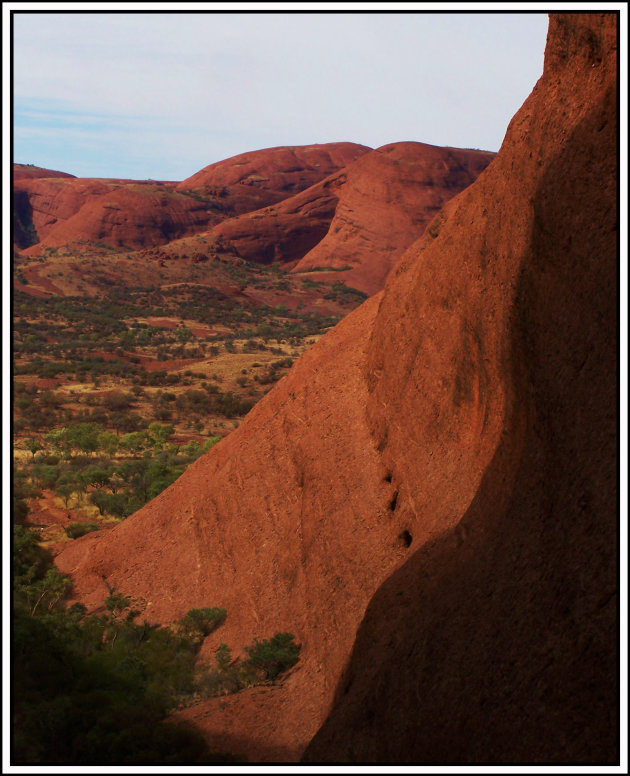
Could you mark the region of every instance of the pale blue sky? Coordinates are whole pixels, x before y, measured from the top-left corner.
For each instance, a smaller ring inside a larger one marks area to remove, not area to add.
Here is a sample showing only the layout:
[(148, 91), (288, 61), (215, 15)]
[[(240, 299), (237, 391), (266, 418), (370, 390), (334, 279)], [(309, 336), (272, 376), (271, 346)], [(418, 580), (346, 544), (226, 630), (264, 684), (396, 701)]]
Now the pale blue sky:
[(307, 13), (157, 13), (17, 13), (14, 17), (14, 159), (83, 176), (183, 179), (208, 164), (238, 153), (272, 146), (351, 141), (375, 147), (391, 142), (412, 140), (441, 145), (499, 150), (507, 125), (542, 73), (547, 14)]

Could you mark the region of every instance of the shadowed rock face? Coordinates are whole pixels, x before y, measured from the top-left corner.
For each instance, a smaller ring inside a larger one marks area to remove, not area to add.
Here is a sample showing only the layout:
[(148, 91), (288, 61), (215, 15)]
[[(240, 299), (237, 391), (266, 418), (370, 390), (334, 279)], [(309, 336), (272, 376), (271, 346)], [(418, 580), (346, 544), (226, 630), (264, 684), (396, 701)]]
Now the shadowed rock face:
[[(431, 762), (614, 762), (618, 756), (616, 649), (617, 596), (616, 561), (616, 348), (616, 31), (614, 15), (551, 17), (544, 76), (512, 123), (494, 167), (436, 219), (437, 234), (410, 250), (389, 283), (372, 334), (367, 365), (370, 424), (385, 461), (400, 482), (399, 509), (432, 533), (408, 562), (387, 580), (370, 602), (331, 715), (306, 752), (306, 761)], [(481, 460), (477, 449), (491, 433), (493, 442), (476, 488), (471, 476)]]
[(61, 571), (72, 573), (77, 597), (97, 607), (112, 589), (144, 599), (146, 618), (166, 622), (197, 606), (223, 606), (229, 611), (225, 625), (203, 645), (208, 656), (221, 640), (236, 647), (287, 629), (303, 644), (301, 661), (279, 687), (241, 692), (221, 708), (213, 699), (178, 714), (197, 723), (211, 743), (254, 760), (295, 760), (304, 753), (309, 762), (613, 762), (616, 756), (616, 290), (616, 16), (609, 14), (552, 16), (543, 77), (510, 125), (500, 154), (472, 186), (448, 203), (391, 274), (384, 291), (368, 300), (306, 353), (231, 435), (191, 466), (173, 486), (113, 530), (76, 539), (57, 559)]

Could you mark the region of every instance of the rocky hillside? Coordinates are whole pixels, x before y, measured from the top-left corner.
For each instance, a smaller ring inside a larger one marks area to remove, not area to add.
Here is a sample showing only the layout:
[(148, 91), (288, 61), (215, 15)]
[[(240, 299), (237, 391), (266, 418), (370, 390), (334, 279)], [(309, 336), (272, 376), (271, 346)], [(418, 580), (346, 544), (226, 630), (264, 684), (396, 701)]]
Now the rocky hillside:
[(14, 183), (16, 220), (21, 226), (15, 238), (18, 249), (29, 248), (26, 255), (37, 255), (58, 250), (80, 252), (99, 245), (112, 249), (127, 250), (158, 246), (183, 237), (201, 232), (224, 219), (284, 199), (322, 179), (368, 151), (367, 147), (349, 143), (333, 143), (323, 146), (267, 149), (237, 156), (208, 167), (181, 183), (80, 178), (27, 165), (14, 165)]
[[(420, 143), (405, 142), (392, 144), (363, 154), (359, 159), (306, 189), (275, 204), (223, 221), (204, 234), (211, 244), (230, 245), (236, 257), (263, 264), (278, 262), (292, 266), (295, 273), (312, 273), (316, 281), (331, 280), (345, 283), (370, 295), (381, 289), (389, 272), (406, 248), (421, 235), (429, 222), (446, 202), (473, 182), (496, 155), (490, 152), (443, 148)], [(163, 249), (172, 255), (188, 250), (193, 241), (187, 240)]]
[(339, 202), (326, 236), (306, 253), (295, 268), (296, 272), (327, 266), (346, 270), (339, 273), (336, 278), (370, 295), (382, 289), (389, 271), (397, 262), (405, 249), (423, 233), (427, 225), (446, 202), (473, 182), (496, 155), (490, 152), (437, 147), (421, 143), (404, 142), (389, 144), (366, 154), (346, 170), (346, 179), (339, 193)]
[(300, 663), (280, 686), (241, 692), (226, 701), (210, 700), (180, 713), (198, 724), (211, 743), (253, 760), (310, 762), (611, 763), (618, 757), (616, 628), (617, 430), (616, 17), (612, 14), (559, 15), (551, 17), (543, 77), (509, 126), (500, 154), (474, 184), (447, 204), (391, 273), (384, 292), (372, 297), (309, 350), (233, 432), (155, 500), (102, 537), (94, 533), (76, 541), (57, 558), (60, 569), (73, 575), (77, 597), (97, 608), (111, 589), (144, 600), (146, 618), (167, 622), (196, 606), (225, 606), (228, 620), (204, 645), (209, 655), (221, 640), (235, 647), (285, 629), (303, 645)]
[[(132, 284), (123, 262), (126, 256), (141, 264), (159, 257), (159, 262), (192, 258), (198, 263), (221, 256), (222, 262), (280, 263), (301, 273), (319, 273), (309, 279), (316, 283), (344, 283), (369, 295), (382, 288), (387, 274), (404, 249), (420, 235), (431, 218), (446, 201), (472, 182), (493, 157), (494, 153), (440, 148), (418, 143), (397, 143), (375, 151), (353, 143), (333, 143), (325, 145), (264, 149), (212, 164), (182, 183), (101, 179), (79, 179), (24, 165), (16, 165), (14, 184), (14, 241), (22, 259), (37, 258), (37, 275), (62, 287), (69, 273), (63, 259), (106, 254), (111, 272), (119, 283)], [(176, 277), (163, 278), (165, 283), (187, 280), (180, 267)], [(207, 281), (215, 282), (212, 263), (204, 268)], [(130, 276), (139, 277), (148, 274), (135, 265)], [(41, 287), (28, 283), (20, 290), (39, 292)], [(35, 270), (27, 268), (23, 275), (28, 279)], [(97, 296), (102, 289), (92, 288)]]

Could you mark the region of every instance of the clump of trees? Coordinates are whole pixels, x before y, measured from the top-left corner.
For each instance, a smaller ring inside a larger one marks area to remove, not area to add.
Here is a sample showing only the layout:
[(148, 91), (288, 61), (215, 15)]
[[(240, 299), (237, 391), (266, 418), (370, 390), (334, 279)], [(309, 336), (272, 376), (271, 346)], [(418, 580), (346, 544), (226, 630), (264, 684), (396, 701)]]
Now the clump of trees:
[[(60, 498), (67, 509), (88, 503), (96, 507), (100, 516), (127, 517), (174, 482), (193, 461), (221, 440), (218, 436), (209, 437), (203, 445), (194, 440), (182, 445), (175, 445), (168, 442), (174, 430), (172, 425), (153, 422), (147, 429), (118, 436), (93, 423), (79, 423), (52, 430), (41, 438), (28, 438), (23, 446), (33, 454), (24, 464), (14, 466), (14, 483), (13, 514), (16, 522), (24, 522), (28, 514), (28, 500), (37, 497), (44, 490), (51, 490)], [(68, 526), (66, 532), (72, 539), (94, 528), (84, 528), (83, 523)]]
[(218, 695), (277, 678), (298, 661), (300, 648), (291, 634), (281, 633), (245, 648), (247, 659), (233, 661), (229, 647), (223, 642), (215, 653), (215, 668), (196, 669), (197, 654), (204, 638), (222, 625), (228, 615), (225, 609), (214, 607), (191, 609), (183, 618), (166, 627), (139, 621), (142, 607), (129, 596), (114, 591), (104, 602), (104, 612), (89, 614), (83, 604), (66, 605), (65, 600), (72, 582), (55, 568), (50, 553), (39, 544), (37, 533), (15, 525), (13, 539), (13, 680), (14, 684), (13, 761), (17, 764), (200, 764), (230, 762), (232, 758), (211, 753), (202, 738), (193, 730), (167, 723), (166, 716), (173, 709), (192, 702), (201, 695)]

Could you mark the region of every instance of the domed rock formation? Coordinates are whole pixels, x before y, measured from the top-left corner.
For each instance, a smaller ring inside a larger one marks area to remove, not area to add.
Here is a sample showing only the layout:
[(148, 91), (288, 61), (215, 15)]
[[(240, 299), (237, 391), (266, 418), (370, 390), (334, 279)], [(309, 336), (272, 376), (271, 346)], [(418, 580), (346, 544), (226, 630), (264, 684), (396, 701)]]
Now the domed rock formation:
[(335, 273), (335, 278), (370, 295), (383, 288), (387, 275), (407, 247), (424, 232), (427, 225), (446, 202), (473, 182), (496, 155), (490, 152), (447, 148), (412, 142), (402, 142), (387, 145), (366, 154), (347, 168), (347, 180), (340, 189), (338, 206), (326, 237), (304, 256), (295, 268), (295, 272), (326, 266), (351, 269)]
[[(370, 295), (382, 289), (388, 273), (406, 248), (422, 234), (426, 225), (445, 202), (471, 183), (493, 158), (494, 153), (444, 148), (409, 142), (393, 144), (364, 154), (344, 168), (298, 193), (273, 205), (222, 221), (207, 234), (209, 240), (229, 242), (239, 257), (264, 264), (276, 261), (287, 264), (297, 262), (294, 272), (318, 271), (317, 279), (339, 280)], [(333, 270), (322, 276), (321, 267)]]
[[(323, 145), (266, 149), (245, 154), (211, 165), (181, 183), (81, 178), (27, 165), (14, 165), (14, 238), (17, 249), (28, 249), (25, 255), (37, 255), (50, 249), (80, 252), (97, 244), (116, 249), (134, 249), (157, 246), (204, 231), (224, 220), (289, 198), (352, 162), (371, 149), (354, 143), (331, 143)], [(288, 233), (270, 221), (260, 236), (261, 242), (277, 240), (276, 253), (284, 254), (284, 249), (289, 242), (297, 260), (324, 236), (332, 211), (328, 215), (321, 225), (321, 207), (310, 208), (306, 206), (299, 228), (289, 216)], [(247, 232), (258, 225), (255, 218), (236, 227), (238, 234), (245, 232), (244, 242), (246, 246), (256, 239), (256, 229), (249, 237)]]
[(133, 249), (164, 244), (174, 239), (199, 232), (220, 219), (204, 202), (176, 191), (170, 185), (145, 182), (120, 182), (109, 180), (77, 179), (66, 185), (66, 190), (51, 196), (48, 188), (50, 200), (38, 201), (35, 191), (30, 192), (34, 216), (39, 214), (41, 222), (35, 216), (33, 222), (41, 240), (26, 251), (26, 255), (36, 255), (49, 248), (75, 250), (98, 244), (115, 249)]
[(71, 174), (39, 167), (35, 165), (13, 163), (13, 180), (31, 179), (38, 178), (75, 178), (75, 176)]
[(279, 687), (241, 692), (222, 705), (210, 699), (179, 714), (196, 722), (214, 746), (256, 760), (294, 760), (305, 751), (309, 762), (614, 762), (619, 753), (616, 723), (617, 314), (616, 205), (616, 18), (614, 13), (552, 16), (543, 76), (510, 125), (501, 152), (472, 186), (448, 203), (391, 274), (384, 291), (368, 300), (300, 358), (291, 371), (252, 411), (238, 429), (190, 467), (174, 485), (113, 530), (76, 539), (57, 559), (60, 570), (72, 574), (77, 596), (94, 608), (113, 590), (145, 599), (147, 620), (168, 621), (196, 606), (223, 606), (229, 611), (225, 625), (208, 639), (209, 652), (221, 640), (236, 648), (279, 631), (291, 631), (302, 645), (301, 661)]
[(340, 142), (308, 146), (278, 147), (244, 153), (210, 165), (178, 184), (178, 191), (193, 191), (203, 194), (219, 195), (235, 215), (252, 211), (280, 201), (307, 188), (354, 161), (371, 149), (355, 143)]

